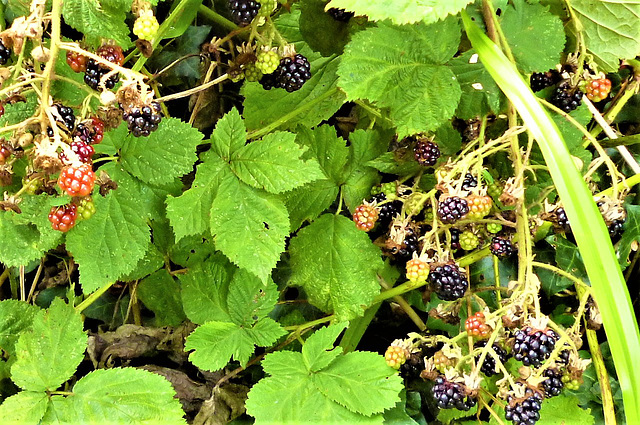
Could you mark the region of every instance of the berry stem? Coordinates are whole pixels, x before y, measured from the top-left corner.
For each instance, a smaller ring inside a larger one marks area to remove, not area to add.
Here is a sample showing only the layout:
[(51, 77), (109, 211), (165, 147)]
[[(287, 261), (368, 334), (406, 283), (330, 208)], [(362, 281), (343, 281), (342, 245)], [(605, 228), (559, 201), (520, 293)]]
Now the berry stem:
[(240, 28), (236, 24), (215, 12), (215, 11), (202, 4), (198, 7), (198, 13), (202, 15), (206, 18), (221, 26), (226, 28), (232, 31), (238, 30)]
[(56, 61), (60, 47), (61, 25), (62, 0), (52, 0), (50, 47), (50, 54), (43, 75), (44, 79), (42, 84), (41, 93), (41, 107), (40, 111), (41, 121), (46, 122), (47, 115), (46, 111), (50, 103), (49, 99), (50, 95), (51, 83)]
[(117, 282), (113, 281), (106, 284), (101, 287), (92, 293), (79, 304), (75, 308), (76, 312), (80, 313), (92, 304), (98, 299), (112, 286)]
[(155, 100), (158, 102), (164, 102), (181, 98), (189, 96), (207, 89), (228, 79), (229, 75), (226, 73), (213, 80), (199, 86), (181, 92), (168, 95), (164, 96)]
[[(401, 295), (393, 296), (393, 300), (398, 303), (401, 308), (413, 322), (414, 322), (421, 332), (427, 330), (426, 324), (409, 304)], [(378, 276), (378, 280), (380, 284), (385, 290), (389, 290), (391, 288), (383, 279)]]

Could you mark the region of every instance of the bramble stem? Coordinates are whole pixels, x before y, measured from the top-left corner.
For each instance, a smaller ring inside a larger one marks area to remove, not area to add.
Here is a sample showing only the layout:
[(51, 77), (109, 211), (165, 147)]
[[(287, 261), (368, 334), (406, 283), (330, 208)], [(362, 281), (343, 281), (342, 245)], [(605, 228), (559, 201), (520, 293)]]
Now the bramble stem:
[(52, 78), (59, 49), (61, 29), (62, 0), (53, 0), (52, 3), (51, 22), (52, 30), (51, 29), (50, 55), (43, 74), (44, 78), (41, 91), (41, 118), (43, 122), (46, 122), (45, 110), (49, 105), (49, 100)]

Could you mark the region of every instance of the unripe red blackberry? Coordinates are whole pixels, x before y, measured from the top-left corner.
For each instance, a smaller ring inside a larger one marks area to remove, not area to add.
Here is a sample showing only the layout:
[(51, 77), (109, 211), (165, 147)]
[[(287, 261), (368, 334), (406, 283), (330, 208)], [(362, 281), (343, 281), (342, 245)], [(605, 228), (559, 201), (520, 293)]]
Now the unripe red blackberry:
[[(98, 90), (101, 79), (104, 76), (112, 70), (104, 66), (90, 58), (86, 65), (84, 80), (87, 85), (95, 90)], [(97, 50), (96, 54), (102, 58), (117, 65), (122, 65), (124, 61), (124, 55), (122, 50), (119, 46), (111, 45), (103, 45)], [(109, 90), (112, 89), (119, 80), (119, 75), (117, 72), (107, 79), (104, 84), (105, 88)]]
[(49, 213), (48, 218), (51, 223), (53, 229), (58, 230), (62, 232), (66, 232), (75, 226), (77, 214), (77, 209), (76, 205), (72, 204), (67, 204), (67, 205), (55, 207), (52, 207)]
[(250, 24), (253, 19), (257, 16), (260, 9), (261, 5), (258, 1), (252, 0), (229, 0), (228, 5), (234, 22), (240, 26), (246, 26)]
[(444, 223), (452, 224), (464, 217), (469, 213), (469, 206), (466, 199), (455, 196), (449, 196), (438, 203), (437, 213), (440, 220)]
[[(480, 369), (487, 377), (493, 376), (499, 373), (498, 367), (494, 358), (488, 352)], [(491, 346), (493, 350), (503, 364), (507, 362), (510, 357), (506, 350), (496, 343)], [(487, 345), (487, 341), (479, 341), (474, 345), (476, 348), (480, 347), (484, 347)], [(479, 354), (476, 358), (476, 362), (479, 362), (480, 356)]]
[(538, 330), (528, 326), (523, 329), (516, 331), (514, 338), (515, 340), (513, 350), (514, 359), (522, 361), (525, 366), (539, 367), (551, 354), (559, 337), (552, 329)]
[(357, 207), (353, 214), (353, 220), (357, 228), (366, 232), (370, 231), (375, 225), (378, 219), (379, 214), (377, 209), (370, 205), (365, 203)]
[(89, 195), (93, 189), (96, 178), (95, 174), (87, 163), (77, 166), (67, 166), (63, 168), (58, 179), (58, 184), (69, 196), (80, 196), (80, 197)]
[(441, 154), (441, 153), (438, 147), (435, 143), (429, 141), (417, 140), (414, 150), (414, 155), (416, 160), (420, 165), (425, 166), (432, 166), (436, 164)]
[(492, 198), (488, 196), (471, 195), (466, 198), (469, 210), (467, 218), (475, 220), (479, 220), (483, 218), (490, 213), (493, 203)]
[(540, 418), (539, 412), (541, 408), (542, 400), (542, 395), (539, 393), (527, 388), (524, 398), (517, 398), (512, 395), (508, 395), (508, 403), (505, 409), (505, 415), (506, 419), (512, 421), (514, 425), (534, 425)]
[(468, 287), (468, 282), (466, 273), (459, 268), (453, 261), (445, 264), (439, 264), (432, 265), (429, 275), (429, 281), (434, 286), (434, 290), (440, 299), (446, 301), (452, 301), (463, 297)]
[(407, 279), (413, 282), (418, 282), (425, 281), (429, 274), (429, 265), (421, 259), (417, 258), (413, 258), (406, 263), (406, 273)]
[(506, 258), (511, 256), (515, 253), (515, 249), (512, 244), (510, 240), (501, 237), (493, 237), (490, 246), (490, 250), (492, 254), (500, 258)]
[[(75, 141), (70, 144), (71, 149), (78, 157), (80, 162), (90, 164), (92, 163), (92, 157), (94, 153), (94, 149), (91, 145), (87, 145), (87, 144), (81, 141)], [(59, 155), (60, 160), (65, 164), (69, 162), (64, 152), (61, 152)]]
[(588, 99), (594, 102), (599, 102), (607, 98), (610, 92), (611, 88), (611, 81), (607, 78), (602, 78), (598, 79), (592, 79), (586, 82), (585, 91)]
[(96, 117), (91, 117), (91, 119), (83, 122), (77, 125), (75, 130), (73, 136), (78, 138), (87, 144), (99, 144), (103, 140), (104, 130), (104, 122)]
[(432, 394), (437, 403), (438, 407), (442, 409), (446, 409), (455, 408), (459, 410), (467, 411), (476, 405), (476, 399), (470, 395), (464, 385), (459, 383), (449, 381), (443, 376), (439, 376), (436, 379), (435, 384), (432, 390)]
[(485, 323), (485, 317), (483, 312), (477, 312), (473, 315), (468, 317), (465, 322), (465, 329), (468, 335), (479, 338), (488, 338), (492, 331), (491, 327)]
[(0, 165), (5, 164), (6, 160), (10, 157), (12, 153), (11, 149), (4, 145), (0, 145)]
[(67, 51), (66, 56), (66, 61), (72, 70), (77, 73), (86, 71), (87, 61), (87, 57), (75, 52)]
[(110, 44), (106, 44), (98, 48), (96, 54), (107, 61), (115, 64), (121, 66), (124, 62), (125, 57), (122, 48), (119, 46)]

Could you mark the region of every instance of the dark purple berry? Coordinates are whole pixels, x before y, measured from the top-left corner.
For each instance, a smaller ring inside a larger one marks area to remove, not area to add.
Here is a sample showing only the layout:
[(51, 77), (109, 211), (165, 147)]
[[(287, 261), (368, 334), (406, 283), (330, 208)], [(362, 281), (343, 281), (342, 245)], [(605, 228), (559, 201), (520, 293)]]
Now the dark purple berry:
[(490, 250), (492, 254), (498, 257), (502, 258), (506, 258), (512, 256), (515, 252), (514, 246), (510, 240), (501, 237), (493, 237), (490, 246)]
[(461, 231), (457, 229), (453, 228), (450, 229), (451, 237), (451, 244), (450, 249), (451, 251), (455, 251), (461, 248), (460, 241), (460, 237)]
[(455, 408), (459, 410), (467, 411), (476, 405), (476, 399), (467, 393), (465, 386), (459, 383), (449, 381), (443, 376), (438, 376), (432, 389), (432, 394), (439, 408), (446, 409)]
[[(102, 66), (94, 60), (90, 59), (87, 63), (84, 78), (85, 83), (90, 87), (95, 90), (99, 90), (99, 85), (101, 80), (103, 76), (110, 72), (111, 70), (107, 68)], [(104, 84), (105, 88), (109, 90), (115, 87), (115, 85), (119, 80), (119, 75), (117, 72), (106, 80)]]
[(469, 213), (469, 207), (466, 199), (455, 196), (451, 196), (446, 198), (438, 203), (437, 214), (442, 222), (452, 224), (459, 220)]
[(582, 93), (581, 91), (571, 87), (569, 83), (565, 81), (556, 88), (549, 102), (563, 111), (568, 113), (580, 106), (582, 98)]
[(418, 140), (414, 149), (414, 154), (415, 158), (420, 165), (425, 166), (431, 166), (435, 165), (441, 154), (441, 153), (437, 145), (434, 142)]
[(257, 15), (260, 9), (261, 5), (259, 2), (252, 0), (229, 0), (228, 4), (231, 12), (232, 17), (235, 23), (241, 26), (245, 26), (251, 23), (251, 22)]
[(349, 12), (344, 9), (335, 8), (331, 8), (327, 10), (327, 13), (334, 19), (341, 22), (347, 22), (354, 16), (354, 12)]
[(129, 131), (136, 137), (148, 137), (153, 131), (157, 130), (159, 124), (161, 120), (161, 114), (157, 106), (157, 102), (152, 102), (152, 105), (146, 105), (141, 108), (133, 107), (123, 114), (123, 119), (127, 124)]
[[(485, 357), (484, 361), (480, 370), (487, 376), (491, 376), (496, 375), (499, 371), (496, 364), (495, 359), (488, 352)], [(494, 351), (498, 356), (503, 365), (510, 357), (506, 350), (496, 343), (492, 345)], [(475, 344), (475, 348), (481, 347), (485, 347), (488, 341), (480, 341)], [(477, 363), (480, 358), (480, 354), (476, 358)]]
[(385, 194), (381, 192), (381, 193), (374, 195), (369, 202), (376, 201), (378, 205), (379, 211), (378, 222), (383, 223), (389, 223), (396, 215), (400, 213), (403, 205), (402, 201), (396, 200), (389, 202), (383, 203), (387, 198)]
[(436, 265), (432, 266), (429, 275), (429, 280), (439, 298), (446, 301), (452, 301), (463, 297), (468, 287), (468, 280), (465, 274), (455, 263), (451, 262), (451, 263)]
[(554, 70), (550, 70), (543, 73), (533, 73), (530, 78), (530, 84), (532, 91), (537, 92), (553, 85), (557, 83), (560, 79), (560, 75), (558, 71)]
[(539, 393), (527, 388), (525, 393), (525, 397), (521, 399), (518, 399), (511, 395), (508, 396), (508, 403), (505, 409), (505, 415), (506, 419), (512, 421), (514, 425), (534, 425), (540, 418), (539, 412), (541, 408), (542, 400), (542, 395)]
[(0, 41), (0, 65), (5, 65), (11, 56), (11, 50), (7, 48), (1, 40)]
[(477, 187), (478, 183), (477, 179), (470, 173), (467, 173), (463, 181), (462, 185), (462, 189), (466, 191), (470, 191), (473, 188)]
[(525, 328), (517, 331), (516, 330), (513, 351), (514, 358), (519, 361), (522, 361), (525, 366), (529, 366), (538, 367), (550, 356), (558, 339), (558, 335), (551, 329), (541, 330), (535, 330), (529, 326)]
[(554, 212), (555, 212), (557, 224), (561, 227), (566, 231), (570, 231), (570, 225), (569, 220), (566, 214), (566, 212), (563, 207), (559, 207), (557, 208), (556, 208)]
[(556, 369), (546, 369), (543, 374), (547, 379), (542, 382), (542, 386), (544, 390), (544, 395), (548, 398), (552, 397), (557, 396), (561, 393), (564, 387), (564, 384), (562, 380), (562, 373)]
[(614, 220), (608, 227), (609, 234), (611, 239), (613, 242), (617, 242), (617, 241), (622, 234), (624, 230), (624, 226), (625, 220), (619, 219), (618, 220)]

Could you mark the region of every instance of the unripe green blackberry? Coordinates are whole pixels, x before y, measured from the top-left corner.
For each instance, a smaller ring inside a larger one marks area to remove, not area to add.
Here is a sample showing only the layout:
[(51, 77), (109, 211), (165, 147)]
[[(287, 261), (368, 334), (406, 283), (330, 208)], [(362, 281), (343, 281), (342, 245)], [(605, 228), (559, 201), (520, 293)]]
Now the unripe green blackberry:
[(246, 80), (250, 82), (255, 82), (260, 81), (260, 80), (263, 76), (263, 74), (257, 67), (254, 63), (250, 63), (244, 66), (244, 75)]
[(497, 199), (502, 195), (504, 188), (503, 184), (502, 183), (498, 181), (493, 181), (495, 182), (487, 186), (487, 194), (493, 198), (493, 199)]
[(277, 1), (275, 0), (261, 0), (261, 5), (257, 16), (262, 17), (267, 17), (271, 15), (275, 10), (277, 6)]
[(85, 220), (91, 218), (95, 214), (96, 210), (93, 200), (89, 197), (90, 198), (85, 198), (81, 200), (81, 201), (77, 207), (77, 220)]
[(486, 226), (487, 231), (490, 233), (495, 234), (499, 233), (502, 229), (502, 225), (498, 223), (488, 223)]
[(280, 56), (274, 51), (270, 50), (258, 53), (256, 62), (254, 63), (255, 68), (263, 74), (270, 74), (274, 72), (278, 67), (280, 63)]
[(464, 231), (460, 236), (460, 241), (459, 239), (460, 247), (466, 251), (470, 251), (478, 247), (479, 239), (477, 235), (470, 231)]

